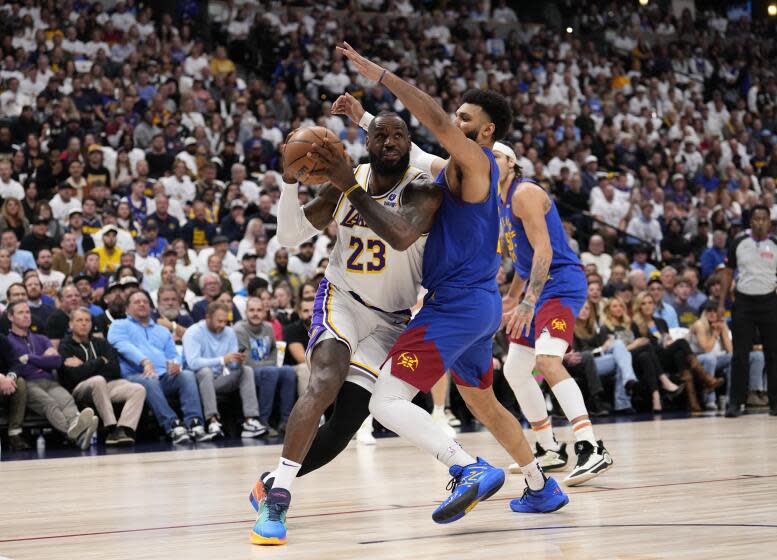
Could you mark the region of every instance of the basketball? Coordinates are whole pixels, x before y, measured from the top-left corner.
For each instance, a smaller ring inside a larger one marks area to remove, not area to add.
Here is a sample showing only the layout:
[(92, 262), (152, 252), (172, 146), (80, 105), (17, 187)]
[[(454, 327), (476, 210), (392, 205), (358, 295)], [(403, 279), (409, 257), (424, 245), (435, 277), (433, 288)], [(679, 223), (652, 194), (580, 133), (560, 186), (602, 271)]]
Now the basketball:
[(328, 179), (319, 173), (316, 168), (317, 162), (307, 156), (313, 143), (322, 143), (326, 141), (335, 145), (344, 152), (344, 146), (338, 137), (331, 131), (323, 127), (316, 126), (312, 127), (301, 128), (293, 133), (286, 144), (283, 154), (283, 170), (294, 176), (301, 182), (311, 184), (319, 184), (324, 182)]

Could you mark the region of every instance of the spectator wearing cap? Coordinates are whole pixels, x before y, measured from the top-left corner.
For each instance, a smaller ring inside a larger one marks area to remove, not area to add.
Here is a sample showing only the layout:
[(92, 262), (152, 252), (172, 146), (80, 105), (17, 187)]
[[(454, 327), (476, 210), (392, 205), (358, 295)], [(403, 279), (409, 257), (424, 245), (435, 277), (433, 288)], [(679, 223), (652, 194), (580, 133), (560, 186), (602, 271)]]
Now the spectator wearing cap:
[[(139, 290), (131, 295), (127, 305), (127, 318), (115, 321), (109, 329), (108, 340), (118, 352), (122, 377), (145, 387), (147, 401), (160, 425), (174, 443), (185, 443), (193, 437), (198, 441), (210, 440), (204, 429), (201, 403), (194, 373), (183, 369), (170, 331), (152, 321), (149, 295)], [(189, 429), (179, 420), (169, 404), (167, 395), (177, 395), (180, 399), (185, 421)]]
[[(196, 156), (197, 148), (198, 144), (196, 139), (190, 135), (189, 137), (185, 138), (183, 144), (183, 150), (176, 154), (176, 159), (184, 162), (186, 166), (188, 174), (195, 177), (199, 174)], [(202, 115), (197, 114), (201, 119)]]
[(122, 249), (117, 246), (117, 242), (119, 231), (115, 225), (108, 225), (103, 228), (102, 232), (101, 241), (102, 245), (93, 250), (98, 255), (100, 260), (99, 271), (102, 273), (109, 273), (115, 271), (119, 266), (123, 252)]
[(289, 261), (288, 270), (301, 278), (301, 279), (306, 280), (310, 278), (314, 275), (317, 268), (319, 259), (315, 257), (315, 248), (312, 240), (307, 240), (299, 245), (297, 254), (290, 257)]
[(245, 213), (246, 204), (240, 199), (235, 199), (230, 204), (230, 213), (220, 222), (220, 232), (229, 239), (230, 244), (236, 244), (244, 237), (247, 224)]
[(153, 257), (160, 259), (169, 242), (163, 237), (159, 237), (159, 229), (157, 221), (150, 217), (144, 224), (142, 228), (142, 236), (148, 240), (149, 246), (148, 254)]
[(68, 224), (66, 231), (74, 235), (78, 254), (82, 255), (95, 248), (95, 243), (91, 235), (84, 231), (84, 224), (83, 209), (75, 208), (68, 211)]
[(74, 190), (71, 185), (65, 183), (61, 183), (57, 194), (51, 199), (50, 204), (53, 216), (63, 228), (68, 225), (68, 220), (69, 212), (74, 209), (82, 209), (81, 203), (74, 195)]
[(167, 151), (165, 144), (165, 138), (161, 132), (153, 136), (149, 150), (145, 153), (145, 158), (148, 163), (149, 169), (149, 177), (157, 179), (165, 177), (166, 172), (170, 170), (174, 161), (174, 157)]
[(20, 245), (20, 249), (28, 251), (35, 256), (41, 248), (53, 249), (55, 245), (54, 240), (47, 235), (48, 231), (49, 219), (44, 217), (39, 216), (33, 219), (31, 230), (21, 241)]
[(236, 294), (245, 288), (245, 284), (243, 280), (245, 274), (257, 275), (256, 270), (257, 259), (255, 254), (248, 252), (250, 253), (244, 253), (241, 259), (241, 269), (230, 274), (229, 276), (229, 280), (234, 292)]
[(192, 206), (194, 217), (188, 221), (181, 229), (181, 236), (188, 246), (196, 250), (209, 246), (216, 234), (216, 226), (207, 221), (207, 208), (204, 202), (199, 200), (194, 202)]
[(169, 213), (170, 203), (169, 197), (163, 193), (160, 193), (155, 196), (155, 212), (149, 215), (147, 222), (155, 222), (158, 228), (158, 235), (168, 243), (171, 243), (180, 236), (180, 222), (178, 218)]
[(701, 268), (701, 276), (704, 281), (714, 273), (716, 269), (725, 263), (725, 259), (727, 255), (727, 233), (721, 230), (716, 230), (713, 234), (712, 246), (708, 248), (702, 253), (700, 262)]
[[(105, 443), (109, 445), (131, 445), (135, 443), (134, 434), (142, 412), (146, 394), (144, 386), (120, 378), (120, 370), (118, 356), (114, 349), (104, 338), (92, 336), (92, 314), (84, 307), (78, 307), (70, 313), (70, 333), (61, 343), (59, 349), (63, 359), (63, 365), (60, 376), (63, 387), (72, 393), (76, 402), (94, 406), (107, 432)], [(123, 404), (120, 416), (117, 420), (114, 413), (114, 403)]]
[[(78, 288), (73, 285), (66, 285), (60, 289), (57, 294), (59, 302), (59, 307), (48, 318), (45, 328), (45, 332), (54, 347), (58, 348), (60, 342), (69, 331), (70, 319), (70, 313), (79, 307), (83, 307), (83, 301)], [(96, 320), (92, 325), (94, 332), (101, 336), (105, 328), (105, 320)]]
[(582, 191), (588, 195), (598, 184), (599, 179), (598, 174), (598, 158), (594, 155), (587, 155), (584, 161), (584, 167), (581, 174), (582, 184)]
[(38, 252), (36, 262), (38, 266), (38, 275), (42, 285), (44, 293), (50, 295), (54, 295), (62, 286), (66, 278), (63, 273), (52, 268), (53, 262), (52, 251), (46, 247), (42, 247)]
[(648, 261), (650, 253), (652, 252), (651, 246), (641, 244), (634, 247), (632, 253), (632, 261), (630, 265), (630, 270), (639, 270), (643, 272), (646, 279), (651, 276), (655, 272), (657, 272), (656, 267)]
[(83, 273), (73, 277), (73, 284), (78, 290), (81, 297), (82, 305), (87, 308), (94, 317), (104, 315), (104, 310), (93, 302), (97, 299), (101, 298), (104, 290), (100, 290), (96, 295), (92, 288), (90, 278)]

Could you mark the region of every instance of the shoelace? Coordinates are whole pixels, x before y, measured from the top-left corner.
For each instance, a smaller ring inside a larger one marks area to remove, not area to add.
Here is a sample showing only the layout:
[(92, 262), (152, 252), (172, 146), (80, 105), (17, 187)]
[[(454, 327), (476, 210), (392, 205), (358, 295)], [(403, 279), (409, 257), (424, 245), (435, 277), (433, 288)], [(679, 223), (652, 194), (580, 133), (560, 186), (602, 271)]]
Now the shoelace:
[(451, 478), (446, 486), (446, 490), (453, 492), (458, 486), (460, 482), (461, 478), (461, 474), (454, 476)]
[(285, 505), (283, 504), (266, 502), (266, 506), (268, 509), (267, 517), (268, 521), (279, 522), (281, 521), (281, 517), (286, 509)]

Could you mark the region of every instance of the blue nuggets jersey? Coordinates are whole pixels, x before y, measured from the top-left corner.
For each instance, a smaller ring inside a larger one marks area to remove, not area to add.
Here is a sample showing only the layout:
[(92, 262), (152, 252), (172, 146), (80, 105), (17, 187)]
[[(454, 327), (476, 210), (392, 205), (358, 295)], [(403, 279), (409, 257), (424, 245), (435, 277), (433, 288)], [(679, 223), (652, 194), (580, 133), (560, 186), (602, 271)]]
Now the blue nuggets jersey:
[(492, 151), (484, 146), (483, 150), (490, 162), (489, 194), (485, 201), (478, 203), (467, 203), (454, 196), (449, 190), (445, 174), (447, 166), (439, 174), (435, 181), (443, 188), (444, 198), (427, 240), (423, 261), (422, 285), (430, 291), (442, 286), (469, 288), (476, 287), (496, 289), (496, 276), (500, 261), (497, 249), (499, 234), (499, 211), (498, 188), (499, 172)]
[[(516, 178), (508, 189), (506, 204), (499, 200), (500, 220), (505, 242), (505, 252), (513, 261), (515, 270), (522, 279), (526, 280), (530, 275), (534, 251), (529, 241), (521, 220), (516, 217), (512, 210), (512, 197), (518, 185), (523, 182), (535, 182), (529, 179)], [(581, 276), (582, 266), (578, 257), (570, 247), (559, 215), (555, 203), (550, 199), (551, 205), (545, 216), (553, 254), (549, 272), (550, 276), (549, 280), (566, 280), (571, 273), (577, 282)]]

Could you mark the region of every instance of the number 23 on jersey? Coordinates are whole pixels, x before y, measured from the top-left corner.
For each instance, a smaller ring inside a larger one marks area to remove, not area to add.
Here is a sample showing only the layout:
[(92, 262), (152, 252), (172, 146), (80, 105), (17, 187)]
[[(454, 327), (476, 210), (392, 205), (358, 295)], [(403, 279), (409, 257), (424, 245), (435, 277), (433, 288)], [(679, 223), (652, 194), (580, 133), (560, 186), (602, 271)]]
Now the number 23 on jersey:
[(346, 268), (348, 272), (357, 273), (365, 273), (369, 274), (382, 272), (386, 265), (386, 247), (383, 241), (379, 239), (371, 238), (364, 239), (353, 235), (350, 240), (349, 246), (353, 251), (347, 261)]

